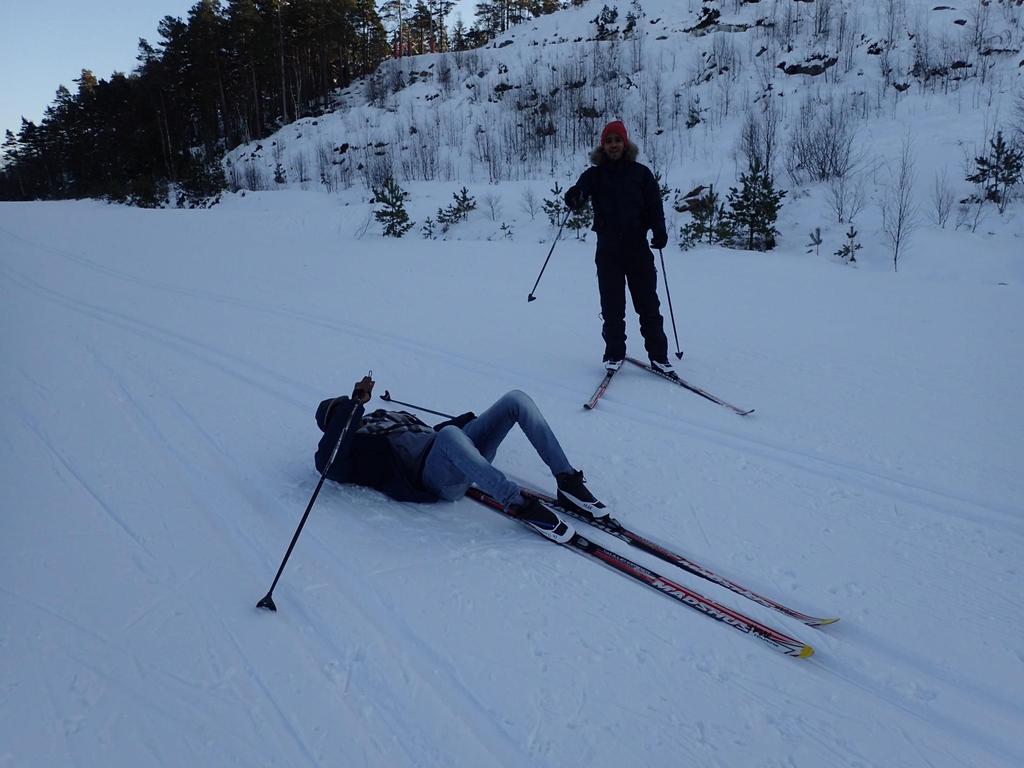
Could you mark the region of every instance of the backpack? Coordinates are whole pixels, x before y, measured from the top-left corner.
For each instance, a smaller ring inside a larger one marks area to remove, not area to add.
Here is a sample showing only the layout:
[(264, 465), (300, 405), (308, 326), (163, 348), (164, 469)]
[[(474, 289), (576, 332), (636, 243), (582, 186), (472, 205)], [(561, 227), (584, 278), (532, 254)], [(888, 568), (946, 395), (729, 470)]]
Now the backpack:
[[(438, 497), (422, 485), (422, 469), (435, 435), (434, 429), (409, 412), (378, 409), (362, 417), (356, 430), (348, 436), (334, 463), (328, 471), (327, 477), (337, 482), (359, 484), (377, 489), (397, 500), (419, 502), (436, 501)], [(325, 430), (316, 454), (316, 466), (321, 473), (337, 440), (348, 412), (344, 407), (337, 414), (332, 414), (331, 423), (322, 425)]]

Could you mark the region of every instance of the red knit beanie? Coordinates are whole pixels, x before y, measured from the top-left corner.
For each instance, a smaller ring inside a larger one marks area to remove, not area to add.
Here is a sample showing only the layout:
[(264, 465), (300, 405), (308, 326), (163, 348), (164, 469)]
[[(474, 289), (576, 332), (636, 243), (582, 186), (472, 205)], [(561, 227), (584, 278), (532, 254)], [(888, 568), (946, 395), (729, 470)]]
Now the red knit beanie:
[(607, 124), (604, 128), (601, 135), (601, 144), (603, 145), (609, 135), (614, 134), (620, 136), (624, 144), (628, 144), (628, 137), (626, 127), (622, 121), (614, 121)]

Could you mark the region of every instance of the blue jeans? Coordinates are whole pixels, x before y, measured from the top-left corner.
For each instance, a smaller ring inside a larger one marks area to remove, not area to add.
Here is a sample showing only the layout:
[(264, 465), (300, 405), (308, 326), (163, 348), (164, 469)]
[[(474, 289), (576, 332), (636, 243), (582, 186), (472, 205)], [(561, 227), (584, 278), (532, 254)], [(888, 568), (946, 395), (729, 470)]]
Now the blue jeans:
[(504, 395), (463, 429), (448, 425), (438, 433), (424, 466), (422, 477), (423, 484), (443, 499), (449, 501), (462, 498), (472, 483), (506, 506), (517, 498), (519, 487), (491, 464), (499, 446), (513, 426), (518, 423), (540, 457), (555, 475), (573, 471), (558, 441), (537, 406), (529, 396), (517, 389)]

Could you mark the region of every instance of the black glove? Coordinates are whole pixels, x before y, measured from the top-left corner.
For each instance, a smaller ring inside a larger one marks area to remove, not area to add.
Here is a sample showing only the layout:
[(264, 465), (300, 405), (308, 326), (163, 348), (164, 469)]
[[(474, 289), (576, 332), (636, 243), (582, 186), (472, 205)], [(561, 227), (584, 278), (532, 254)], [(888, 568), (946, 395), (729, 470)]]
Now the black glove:
[(577, 187), (573, 186), (565, 193), (564, 200), (569, 209), (575, 211), (579, 210), (582, 206), (584, 201), (582, 192)]
[(660, 250), (666, 247), (668, 242), (668, 237), (666, 232), (663, 231), (652, 234), (651, 247), (656, 250)]

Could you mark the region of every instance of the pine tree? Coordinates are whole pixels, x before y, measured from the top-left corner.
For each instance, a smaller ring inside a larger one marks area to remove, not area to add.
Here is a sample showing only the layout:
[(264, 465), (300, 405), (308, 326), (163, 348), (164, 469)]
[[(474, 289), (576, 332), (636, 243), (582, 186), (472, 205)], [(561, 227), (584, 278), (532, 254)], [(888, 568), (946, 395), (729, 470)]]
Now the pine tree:
[(424, 239), (436, 239), (435, 222), (429, 215), (425, 220), (421, 228), (421, 233)]
[(565, 224), (575, 231), (577, 239), (582, 239), (581, 232), (589, 229), (593, 223), (593, 209), (590, 201), (586, 201), (585, 203), (571, 213)]
[(1008, 144), (1004, 139), (1001, 131), (997, 131), (996, 137), (990, 141), (991, 152), (986, 156), (975, 157), (977, 171), (965, 179), (980, 185), (985, 193), (985, 198), (995, 203), (1000, 213), (1004, 212), (1009, 202), (1009, 189), (1022, 181), (1022, 173), (1024, 173), (1024, 147), (1015, 147)]
[(862, 248), (861, 244), (856, 242), (857, 232), (851, 223), (850, 230), (846, 233), (846, 242), (834, 253), (849, 264), (856, 263), (855, 253)]
[(470, 195), (467, 188), (463, 187), (458, 193), (453, 193), (454, 202), (445, 208), (439, 209), (436, 215), (436, 222), (441, 225), (442, 233), (447, 233), (451, 226), (463, 220), (467, 219), (470, 212), (477, 208), (476, 199)]
[[(180, 186), (217, 187), (214, 167), (196, 163), (195, 156), (211, 157), (240, 143), (264, 137), (285, 121), (325, 110), (330, 92), (375, 69), (387, 53), (383, 27), (374, 0), (197, 0), (184, 18), (164, 17), (159, 23), (156, 45), (140, 39), (135, 73), (116, 73), (104, 81), (85, 69), (73, 88), (61, 88), (40, 124), (26, 126), (17, 138), (18, 158), (4, 167), (3, 196), (36, 197), (109, 197), (121, 200), (157, 201), (162, 193), (161, 179)], [(452, 0), (434, 0), (426, 3), (432, 14)]]
[(770, 250), (775, 248), (778, 231), (775, 226), (782, 199), (787, 193), (783, 190), (775, 190), (773, 177), (762, 165), (759, 158), (753, 157), (750, 162), (747, 173), (740, 176), (740, 188), (731, 187), (728, 199), (730, 209), (727, 216), (735, 232), (735, 245), (743, 245), (749, 250)]
[(615, 25), (618, 19), (619, 12), (617, 8), (611, 8), (607, 5), (603, 5), (600, 14), (592, 20), (596, 27), (596, 34), (595, 36), (597, 40), (606, 40), (615, 38), (618, 34), (619, 29)]
[(373, 190), (374, 194), (373, 204), (383, 206), (378, 210), (374, 210), (374, 217), (382, 226), (384, 236), (400, 238), (415, 225), (410, 219), (405, 208), (405, 201), (409, 199), (411, 195), (402, 189), (393, 178), (389, 178), (382, 186)]
[(815, 255), (818, 256), (820, 252), (820, 247), (823, 241), (821, 235), (820, 227), (817, 227), (809, 233), (810, 242), (804, 246), (808, 248), (806, 253), (810, 254), (813, 250)]
[(553, 187), (550, 191), (553, 196), (552, 198), (545, 198), (542, 203), (542, 208), (553, 227), (558, 227), (562, 226), (565, 220), (568, 209), (563, 199), (564, 191), (556, 181)]
[(213, 151), (193, 157), (179, 181), (181, 193), (178, 202), (179, 207), (207, 207), (218, 202), (221, 193), (228, 187), (219, 155)]
[(712, 244), (732, 241), (733, 233), (732, 227), (724, 206), (712, 185), (704, 194), (692, 194), (684, 198), (677, 197), (674, 209), (681, 213), (690, 213), (692, 220), (680, 228), (680, 247), (685, 251), (703, 241)]

